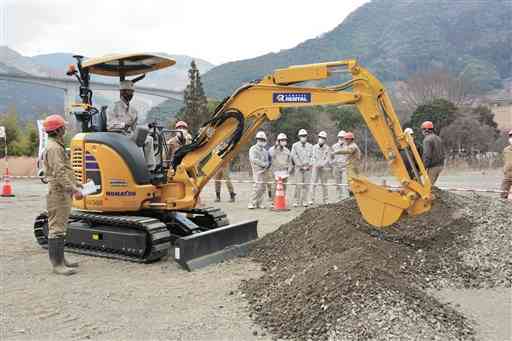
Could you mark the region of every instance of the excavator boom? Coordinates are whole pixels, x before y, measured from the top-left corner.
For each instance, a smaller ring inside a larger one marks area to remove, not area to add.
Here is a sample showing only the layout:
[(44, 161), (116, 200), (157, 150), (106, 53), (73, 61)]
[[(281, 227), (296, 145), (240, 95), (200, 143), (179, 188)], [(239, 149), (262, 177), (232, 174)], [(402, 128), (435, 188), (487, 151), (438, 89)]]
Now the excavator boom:
[[(241, 146), (249, 144), (255, 133), (265, 121), (276, 121), (281, 115), (280, 108), (328, 105), (355, 105), (362, 116), (389, 165), (391, 173), (396, 177), (401, 185), (401, 189), (397, 191), (375, 184), (363, 176), (354, 176), (348, 181), (365, 221), (377, 227), (383, 227), (393, 224), (406, 212), (411, 215), (417, 215), (430, 210), (432, 198), (430, 181), (413, 141), (402, 129), (389, 97), (380, 81), (354, 60), (341, 61), (295, 66), (276, 70), (259, 81), (241, 87), (221, 103), (211, 119), (203, 126), (191, 145), (178, 150), (174, 160), (175, 173), (171, 182), (190, 184), (190, 192), (172, 202), (177, 206), (184, 205), (191, 200), (195, 200), (196, 196), (218, 170), (235, 157)], [(321, 81), (338, 73), (347, 73), (351, 75), (351, 80), (334, 86), (324, 87), (315, 87), (301, 86), (296, 84), (311, 81)], [(413, 168), (413, 179), (408, 173), (406, 163)], [(402, 159), (403, 154), (407, 160)]]

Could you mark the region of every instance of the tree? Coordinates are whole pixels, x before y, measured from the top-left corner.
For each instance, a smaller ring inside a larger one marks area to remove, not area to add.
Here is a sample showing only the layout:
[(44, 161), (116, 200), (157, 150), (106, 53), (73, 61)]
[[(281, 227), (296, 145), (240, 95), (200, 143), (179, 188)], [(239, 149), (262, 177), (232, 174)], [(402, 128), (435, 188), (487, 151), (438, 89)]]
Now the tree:
[(428, 104), (418, 106), (411, 116), (410, 121), (405, 126), (411, 127), (415, 132), (415, 140), (416, 144), (420, 143), (421, 129), (421, 124), (425, 121), (432, 121), (434, 125), (434, 131), (439, 134), (440, 131), (445, 127), (449, 126), (456, 118), (459, 109), (452, 103), (444, 99), (437, 99)]
[(32, 156), (36, 156), (38, 151), (39, 141), (38, 131), (35, 124), (32, 122), (26, 124), (24, 136), (26, 137), (24, 152), (25, 152), (25, 155)]
[[(37, 152), (39, 143), (38, 132), (34, 123), (31, 122), (24, 125), (19, 122), (17, 113), (13, 110), (11, 110), (6, 114), (0, 114), (0, 125), (5, 127), (7, 139), (7, 151), (9, 156), (35, 156)], [(4, 151), (3, 138), (0, 147), (0, 157), (4, 157)]]
[(425, 72), (420, 72), (413, 75), (404, 82), (400, 84), (397, 88), (399, 94), (400, 101), (410, 109), (433, 102), (437, 99), (444, 99), (453, 103), (457, 106), (470, 102), (470, 95), (475, 89), (475, 84), (466, 77), (452, 75), (447, 69), (438, 68)]
[(189, 83), (184, 92), (184, 106), (177, 115), (177, 119), (186, 121), (189, 127), (189, 131), (196, 132), (208, 118), (208, 106), (207, 99), (204, 92), (199, 72), (194, 61), (192, 61), (189, 71)]
[(495, 136), (496, 138), (499, 134), (498, 125), (494, 120), (494, 114), (489, 107), (481, 105), (480, 106), (473, 108), (470, 115), (480, 123), (489, 127), (491, 127), (494, 131)]
[(280, 133), (285, 133), (289, 139), (290, 145), (297, 140), (297, 134), (300, 129), (306, 129), (310, 134), (316, 129), (317, 125), (318, 109), (304, 107), (306, 108), (286, 108), (281, 110), (282, 116), (277, 120), (268, 124), (271, 135), (271, 142)]
[(366, 126), (361, 114), (354, 106), (330, 106), (327, 110), (330, 114), (332, 119), (336, 122), (336, 126), (337, 130), (352, 131), (362, 128)]
[[(10, 156), (22, 155), (22, 151), (20, 147), (19, 141), (21, 137), (21, 130), (19, 126), (16, 112), (11, 111), (0, 116), (0, 125), (5, 127), (7, 142), (7, 151)], [(3, 157), (4, 152), (3, 147), (1, 152)]]
[(440, 135), (443, 140), (444, 145), (447, 151), (459, 153), (463, 151), (466, 153), (482, 152), (486, 152), (491, 150), (496, 141), (496, 136), (494, 133), (494, 129), (487, 125), (483, 125), (474, 118), (466, 116), (462, 116), (453, 121), (451, 124), (443, 128)]

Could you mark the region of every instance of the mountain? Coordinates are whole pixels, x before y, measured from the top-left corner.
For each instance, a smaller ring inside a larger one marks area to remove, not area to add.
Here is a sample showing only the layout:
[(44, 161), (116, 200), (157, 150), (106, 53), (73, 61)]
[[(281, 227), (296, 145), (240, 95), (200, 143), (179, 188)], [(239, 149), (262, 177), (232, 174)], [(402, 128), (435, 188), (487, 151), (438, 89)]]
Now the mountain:
[(52, 73), (51, 69), (43, 65), (37, 63), (29, 57), (24, 56), (17, 52), (11, 49), (6, 46), (0, 46), (0, 63), (12, 68), (16, 69), (20, 72), (22, 72), (33, 75), (42, 76), (50, 76)]
[[(30, 119), (37, 116), (42, 112), (63, 112), (64, 97), (61, 90), (49, 88), (43, 86), (4, 81), (0, 81), (0, 112), (6, 111), (9, 106), (14, 106), (23, 119)], [(24, 56), (17, 52), (5, 46), (0, 46), (0, 72), (6, 72), (18, 74), (26, 74), (47, 77), (65, 77), (67, 66), (75, 61), (71, 53), (55, 53), (38, 55), (31, 57)], [(144, 86), (181, 90), (185, 88), (188, 81), (188, 69), (192, 60), (195, 60), (201, 72), (206, 72), (214, 65), (202, 59), (184, 55), (172, 55), (161, 53), (176, 60), (176, 64), (170, 68), (148, 74), (140, 84)], [(102, 93), (101, 96), (94, 97), (103, 104), (118, 98), (117, 93)], [(149, 103), (160, 102), (142, 95), (136, 97), (135, 101), (139, 100), (142, 107), (149, 107)], [(93, 76), (93, 80), (117, 83), (117, 79), (110, 77)], [(174, 106), (181, 107), (179, 101), (169, 101), (176, 102)]]
[[(38, 85), (27, 84), (4, 81), (0, 80), (0, 112), (5, 112), (10, 106), (14, 106), (16, 110), (20, 115), (22, 119), (28, 119), (38, 117), (40, 113), (47, 112), (61, 112), (64, 100), (63, 92), (59, 90)], [(35, 63), (30, 57), (26, 57), (9, 48), (4, 46), (0, 46), (0, 72), (6, 72), (16, 74), (30, 74), (40, 76), (48, 76), (52, 75), (52, 70), (46, 66)]]
[(65, 77), (65, 73), (67, 69), (68, 65), (74, 63), (75, 59), (73, 58), (73, 54), (69, 53), (52, 53), (50, 54), (44, 54), (38, 55), (31, 57), (29, 57), (33, 62), (37, 64), (45, 67), (51, 69), (56, 77)]
[(203, 82), (208, 96), (220, 98), (228, 95), (242, 84), (262, 77), (275, 69), (292, 65), (353, 58), (357, 58), (362, 65), (368, 68), (384, 81), (401, 80), (418, 71), (426, 71), (433, 67), (443, 67), (456, 74), (463, 74), (479, 82), (484, 90), (500, 87), (502, 80), (512, 76), (512, 2), (508, 0), (410, 0), (406, 1), (386, 0), (373, 0), (354, 11), (340, 24), (332, 30), (314, 39), (307, 40), (293, 48), (245, 60), (227, 63), (214, 68), (204, 75)]

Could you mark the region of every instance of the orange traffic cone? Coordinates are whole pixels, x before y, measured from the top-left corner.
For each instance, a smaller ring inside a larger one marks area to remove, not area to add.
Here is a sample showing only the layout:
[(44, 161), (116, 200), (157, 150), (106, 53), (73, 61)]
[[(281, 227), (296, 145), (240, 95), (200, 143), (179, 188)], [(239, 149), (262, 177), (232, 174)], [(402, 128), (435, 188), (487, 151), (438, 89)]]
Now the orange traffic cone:
[(287, 202), (286, 196), (284, 190), (284, 183), (282, 178), (281, 177), (277, 177), (276, 194), (275, 192), (274, 204), (272, 210), (275, 211), (288, 211)]
[(9, 175), (9, 171), (7, 167), (6, 170), (6, 171), (3, 177), (3, 182), (1, 195), (0, 196), (5, 197), (13, 197), (15, 196), (13, 192), (12, 186), (10, 182)]

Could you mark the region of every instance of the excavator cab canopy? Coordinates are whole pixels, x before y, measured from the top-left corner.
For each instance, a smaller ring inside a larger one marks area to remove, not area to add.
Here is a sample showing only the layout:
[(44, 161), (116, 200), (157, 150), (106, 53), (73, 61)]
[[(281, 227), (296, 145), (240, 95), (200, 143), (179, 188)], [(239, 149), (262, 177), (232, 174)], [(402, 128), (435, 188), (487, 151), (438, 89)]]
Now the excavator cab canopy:
[(133, 76), (143, 74), (172, 66), (177, 62), (170, 58), (154, 54), (144, 53), (130, 53), (128, 54), (110, 54), (100, 57), (89, 59), (83, 62), (81, 66), (83, 70), (88, 70), (88, 72), (94, 74), (124, 78), (126, 76)]

